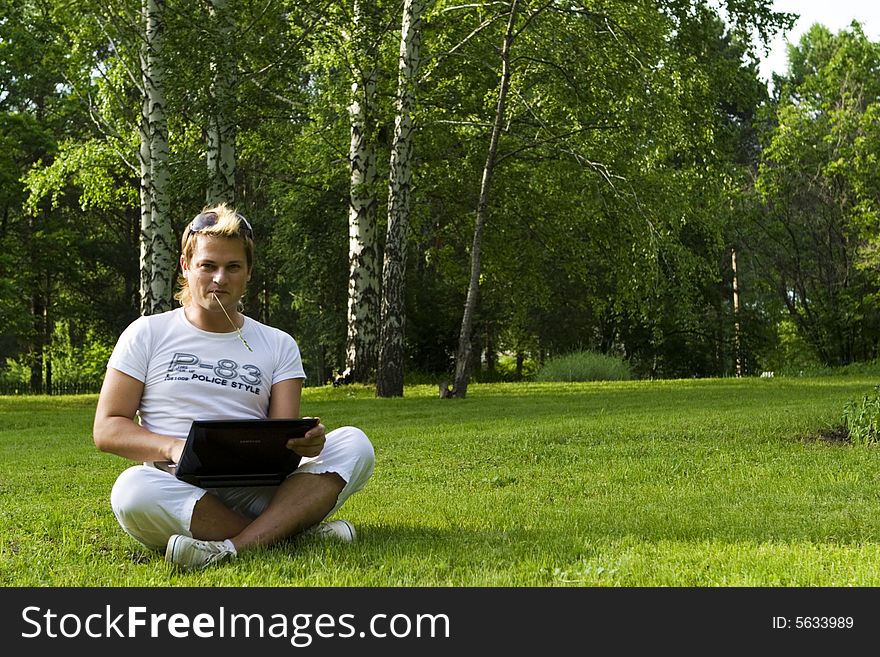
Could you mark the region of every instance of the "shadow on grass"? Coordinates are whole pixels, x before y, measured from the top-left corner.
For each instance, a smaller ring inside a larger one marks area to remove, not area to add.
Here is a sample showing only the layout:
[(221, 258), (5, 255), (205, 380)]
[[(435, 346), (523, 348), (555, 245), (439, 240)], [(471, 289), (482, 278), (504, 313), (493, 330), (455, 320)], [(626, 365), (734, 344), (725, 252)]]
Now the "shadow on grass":
[[(495, 567), (501, 562), (546, 558), (572, 559), (594, 552), (604, 545), (621, 542), (655, 544), (667, 541), (699, 543), (713, 542), (762, 544), (766, 543), (789, 544), (825, 542), (841, 546), (862, 544), (871, 533), (864, 527), (842, 531), (842, 527), (817, 523), (808, 523), (782, 530), (771, 516), (756, 524), (756, 517), (746, 514), (750, 521), (713, 525), (711, 516), (704, 516), (705, 524), (696, 519), (660, 517), (661, 514), (643, 513), (612, 524), (601, 522), (590, 528), (551, 529), (497, 528), (483, 529), (461, 528), (441, 528), (412, 525), (358, 525), (358, 540), (350, 545), (336, 541), (310, 537), (295, 537), (277, 544), (243, 553), (240, 558), (255, 563), (264, 559), (270, 562), (304, 559), (321, 561), (324, 555), (331, 554), (340, 563), (353, 562), (359, 564), (387, 559), (400, 562), (421, 561), (479, 564)], [(135, 546), (124, 549), (125, 560), (134, 565), (164, 562), (164, 551)]]
[(852, 445), (849, 431), (846, 425), (835, 425), (837, 426), (826, 427), (805, 435), (798, 437), (801, 441), (809, 443), (816, 442), (832, 445)]

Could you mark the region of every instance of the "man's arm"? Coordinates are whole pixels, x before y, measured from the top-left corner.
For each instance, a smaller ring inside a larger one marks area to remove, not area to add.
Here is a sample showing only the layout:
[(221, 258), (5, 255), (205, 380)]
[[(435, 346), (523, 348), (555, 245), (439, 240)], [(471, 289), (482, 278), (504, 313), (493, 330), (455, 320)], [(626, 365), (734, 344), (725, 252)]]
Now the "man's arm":
[[(286, 379), (273, 385), (270, 392), (269, 418), (293, 418), (300, 417), (300, 404), (303, 381), (302, 379)], [(324, 447), (326, 429), (320, 422), (307, 432), (303, 437), (289, 440), (286, 447), (304, 457), (310, 457), (317, 456)]]
[(299, 418), (301, 397), (303, 383), (303, 379), (285, 379), (272, 385), (270, 392), (270, 400), (268, 414), (268, 418)]
[(114, 368), (108, 368), (98, 401), (93, 428), (93, 438), (97, 449), (136, 461), (167, 461), (178, 462), (184, 445), (183, 440), (150, 432), (135, 422), (134, 418), (144, 391), (144, 383)]

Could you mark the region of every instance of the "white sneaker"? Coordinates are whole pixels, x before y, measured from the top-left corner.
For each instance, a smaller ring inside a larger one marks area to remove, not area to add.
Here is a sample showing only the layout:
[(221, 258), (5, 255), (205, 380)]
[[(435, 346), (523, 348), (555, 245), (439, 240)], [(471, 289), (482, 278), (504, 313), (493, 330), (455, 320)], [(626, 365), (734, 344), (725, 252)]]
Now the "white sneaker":
[(352, 543), (356, 538), (356, 532), (354, 526), (349, 521), (343, 520), (332, 520), (332, 521), (320, 523), (302, 532), (302, 536), (313, 536), (324, 539), (337, 540), (346, 543)]
[(237, 554), (236, 550), (224, 541), (203, 541), (181, 535), (172, 535), (169, 539), (166, 547), (165, 560), (178, 566), (183, 569), (203, 568), (228, 558), (235, 558)]

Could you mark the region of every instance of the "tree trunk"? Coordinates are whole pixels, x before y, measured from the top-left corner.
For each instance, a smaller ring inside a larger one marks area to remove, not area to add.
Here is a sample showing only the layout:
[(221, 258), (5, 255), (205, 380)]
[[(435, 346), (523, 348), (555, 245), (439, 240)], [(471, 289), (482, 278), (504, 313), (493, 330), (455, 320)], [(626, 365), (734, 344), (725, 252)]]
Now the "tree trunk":
[(43, 370), (45, 351), (45, 303), (41, 290), (34, 290), (31, 297), (31, 313), (33, 324), (33, 339), (30, 346), (28, 357), (30, 372), (29, 390), (31, 394), (42, 394), (44, 390)]
[(490, 191), (500, 137), (505, 115), (506, 103), (511, 78), (510, 52), (514, 34), (514, 27), (518, 0), (513, 0), (501, 52), (502, 69), (495, 118), (493, 124), (487, 156), (484, 167), (477, 209), (471, 255), (471, 272), (461, 326), (456, 361), (454, 382), (451, 396), (461, 398), (466, 396), (472, 362), (472, 352), (471, 337), (475, 312), (479, 295), (479, 283), (481, 264), (481, 253), (483, 232), (487, 217)]
[(49, 395), (53, 394), (53, 380), (52, 351), (51, 349), (54, 331), (53, 317), (51, 312), (52, 304), (52, 286), (51, 279), (51, 275), (47, 270), (45, 284), (45, 294), (43, 332), (42, 343), (44, 347), (43, 356), (44, 378), (45, 382), (44, 392)]
[(144, 87), (147, 100), (147, 122), (150, 138), (150, 170), (149, 189), (151, 218), (150, 223), (150, 259), (151, 265), (150, 282), (151, 296), (149, 310), (150, 314), (171, 310), (174, 276), (176, 265), (176, 251), (170, 218), (169, 179), (169, 153), (167, 120), (165, 114), (163, 40), (164, 24), (163, 20), (164, 0), (146, 0), (146, 68), (144, 72)]
[(734, 247), (731, 252), (732, 282), (732, 296), (733, 308), (734, 330), (734, 351), (735, 373), (737, 377), (741, 377), (743, 373), (741, 349), (740, 319), (740, 301), (737, 272), (736, 251)]
[(495, 375), (497, 366), (497, 357), (494, 332), (494, 326), (492, 321), (487, 321), (485, 325), (485, 355), (486, 371), (490, 376), (490, 377)]
[(150, 141), (149, 130), (146, 122), (148, 102), (145, 95), (144, 101), (143, 120), (139, 130), (141, 142), (139, 151), (140, 171), (140, 186), (139, 190), (140, 202), (139, 266), (140, 274), (139, 294), (140, 298), (140, 314), (145, 315), (151, 314), (153, 305), (151, 284), (152, 276), (152, 264), (153, 228), (151, 207), (150, 178)]
[(419, 57), (421, 16), (424, 0), (405, 0), (402, 22), (397, 99), (397, 111), (391, 157), (388, 203), (388, 218), (382, 276), (382, 293), (377, 382), (377, 395), (381, 397), (402, 396), (404, 376), (404, 329), (405, 317), (404, 296), (406, 265), (406, 242), (408, 226), (410, 185), (412, 170), (413, 144), (413, 115), (416, 97), (415, 88)]
[(236, 124), (234, 118), (236, 103), (237, 69), (235, 54), (231, 49), (234, 43), (233, 26), (228, 7), (228, 0), (210, 0), (212, 14), (215, 20), (217, 33), (214, 41), (222, 46), (213, 50), (213, 60), (212, 104), (207, 133), (207, 155), (208, 184), (206, 194), (206, 201), (209, 206), (224, 202), (235, 204), (236, 144)]
[(350, 55), (353, 68), (352, 94), (349, 112), (351, 135), (349, 157), (350, 180), (349, 229), (349, 268), (346, 368), (346, 380), (364, 383), (371, 379), (376, 369), (378, 335), (379, 282), (377, 267), (376, 221), (376, 161), (374, 100), (377, 73), (372, 63), (376, 61), (374, 31), (370, 29), (364, 11), (363, 0), (355, 0)]
[[(153, 242), (150, 171), (151, 163), (151, 138), (149, 122), (150, 106), (149, 98), (144, 88), (141, 112), (141, 118), (138, 128), (140, 143), (138, 158), (140, 170), (139, 196), (140, 200), (139, 268), (140, 272), (139, 294), (140, 298), (140, 315), (151, 315), (153, 306), (151, 282), (152, 278), (152, 250)], [(145, 39), (142, 43), (140, 51), (140, 65), (144, 83), (148, 75), (148, 47)], [(148, 7), (145, 1), (142, 7), (142, 18), (145, 29), (148, 22)]]

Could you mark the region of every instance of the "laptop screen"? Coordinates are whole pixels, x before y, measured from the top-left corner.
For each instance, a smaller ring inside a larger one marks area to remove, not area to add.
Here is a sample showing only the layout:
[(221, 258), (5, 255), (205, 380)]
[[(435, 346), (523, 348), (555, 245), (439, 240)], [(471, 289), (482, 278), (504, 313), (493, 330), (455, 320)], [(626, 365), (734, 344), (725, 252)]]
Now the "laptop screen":
[(289, 439), (303, 436), (309, 429), (317, 424), (317, 418), (297, 418), (290, 419), (234, 420), (193, 420), (180, 463), (176, 469), (177, 478), (202, 487), (250, 485), (276, 485), (294, 471), (302, 458), (285, 446)]

